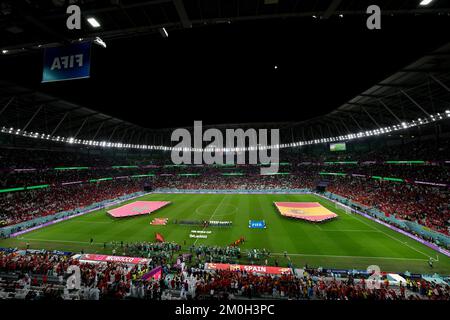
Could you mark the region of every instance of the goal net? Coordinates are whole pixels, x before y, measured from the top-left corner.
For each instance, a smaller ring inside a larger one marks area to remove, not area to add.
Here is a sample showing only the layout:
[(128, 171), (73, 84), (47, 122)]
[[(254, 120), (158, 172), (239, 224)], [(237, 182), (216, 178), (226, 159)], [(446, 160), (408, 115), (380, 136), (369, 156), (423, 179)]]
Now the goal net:
[(349, 206), (336, 202), (335, 203), (335, 208), (343, 211), (347, 214), (351, 214), (352, 212), (351, 208)]

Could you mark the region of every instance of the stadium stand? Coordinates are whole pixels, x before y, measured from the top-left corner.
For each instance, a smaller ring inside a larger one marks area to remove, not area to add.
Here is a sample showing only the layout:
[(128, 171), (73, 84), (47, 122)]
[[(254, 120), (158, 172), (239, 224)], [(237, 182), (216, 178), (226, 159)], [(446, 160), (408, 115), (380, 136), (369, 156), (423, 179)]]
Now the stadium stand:
[[(38, 217), (83, 207), (93, 203), (140, 191), (144, 183), (149, 182), (155, 189), (191, 189), (266, 190), (313, 189), (325, 171), (328, 182), (328, 191), (348, 198), (367, 207), (375, 208), (385, 213), (403, 219), (417, 222), (436, 231), (449, 235), (449, 198), (450, 172), (444, 154), (448, 154), (448, 140), (444, 139), (440, 144), (424, 143), (415, 144), (412, 150), (409, 145), (390, 148), (373, 146), (370, 152), (347, 152), (344, 158), (323, 151), (320, 159), (314, 157), (315, 150), (303, 153), (299, 156), (291, 153), (282, 154), (287, 161), (279, 169), (287, 175), (259, 176), (259, 167), (254, 165), (232, 166), (174, 166), (157, 158), (143, 157), (110, 156), (100, 154), (93, 156), (82, 152), (73, 157), (74, 152), (27, 150), (19, 152), (9, 149), (0, 149), (0, 157), (6, 160), (1, 162), (0, 189), (5, 190), (28, 186), (49, 186), (44, 188), (0, 193), (0, 220), (3, 226), (11, 225)], [(410, 163), (401, 163), (406, 159), (427, 159)], [(392, 177), (395, 181), (378, 180), (374, 177)], [(417, 184), (416, 181), (433, 183), (439, 185)], [(114, 181), (102, 181), (113, 177)], [(76, 195), (68, 200), (68, 194)], [(335, 172), (346, 176), (335, 176)], [(394, 148), (395, 154), (389, 153)]]
[(0, 197), (0, 221), (2, 226), (12, 225), (39, 217), (46, 216), (61, 212), (75, 209), (85, 207), (91, 204), (105, 200), (111, 199), (142, 190), (138, 181), (121, 180), (112, 182), (105, 181), (100, 183), (85, 185), (74, 185), (60, 186), (56, 187), (3, 194)]
[[(373, 289), (368, 285), (371, 280), (366, 275), (348, 274), (338, 276), (324, 270), (305, 268), (300, 275), (289, 275), (273, 276), (232, 271), (204, 271), (201, 264), (197, 265), (195, 261), (183, 270), (170, 262), (172, 258), (182, 259), (177, 253), (177, 247), (173, 244), (160, 244), (158, 248), (149, 249), (150, 262), (146, 265), (131, 266), (123, 263), (112, 262), (99, 264), (83, 263), (69, 257), (45, 252), (29, 253), (0, 252), (0, 297), (4, 299), (53, 300), (146, 299), (164, 300), (209, 299), (246, 299), (257, 298), (261, 299), (332, 300), (450, 300), (450, 287), (420, 278), (407, 277), (405, 282), (393, 286), (387, 279), (381, 280), (380, 289)], [(74, 265), (79, 266), (81, 273), (81, 288), (68, 289), (66, 283), (71, 274), (68, 268)], [(143, 275), (158, 265), (162, 265), (163, 274), (161, 278), (156, 280), (150, 279), (142, 280)], [(170, 248), (168, 257), (159, 255), (160, 250)], [(135, 246), (147, 246), (137, 244)]]

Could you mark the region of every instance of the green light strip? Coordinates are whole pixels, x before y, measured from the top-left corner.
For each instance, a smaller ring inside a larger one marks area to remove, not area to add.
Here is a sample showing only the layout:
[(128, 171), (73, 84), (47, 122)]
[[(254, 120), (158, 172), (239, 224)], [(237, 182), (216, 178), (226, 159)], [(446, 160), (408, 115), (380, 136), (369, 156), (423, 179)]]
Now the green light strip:
[(25, 190), (25, 188), (23, 187), (19, 187), (15, 188), (1, 189), (0, 188), (0, 193), (12, 192), (17, 191)]
[[(370, 178), (377, 180), (391, 181), (396, 182), (405, 182), (405, 180), (400, 178), (387, 177), (377, 176), (371, 176)], [(347, 174), (343, 173), (337, 173), (323, 172), (319, 172), (319, 175), (324, 175), (343, 176), (347, 176)]]
[(191, 173), (193, 174), (178, 174), (178, 176), (199, 176), (202, 174)]
[(38, 189), (45, 188), (49, 187), (49, 184), (45, 184), (43, 185), (39, 185), (26, 187), (26, 190)]
[(383, 180), (390, 181), (400, 182), (404, 182), (404, 180), (399, 178), (384, 177)]
[(403, 182), (406, 180), (399, 178), (387, 177), (375, 176), (370, 177), (373, 179), (379, 180), (390, 181), (399, 182)]
[(0, 193), (12, 192), (19, 191), (30, 190), (37, 189), (46, 188), (50, 186), (49, 184), (44, 184), (46, 185), (40, 185), (24, 187), (9, 188), (5, 189), (0, 189)]
[(222, 176), (241, 176), (245, 175), (243, 173), (235, 172), (233, 173), (222, 173)]
[(425, 164), (426, 162), (427, 161), (417, 160), (413, 160), (411, 161), (385, 161), (386, 164)]

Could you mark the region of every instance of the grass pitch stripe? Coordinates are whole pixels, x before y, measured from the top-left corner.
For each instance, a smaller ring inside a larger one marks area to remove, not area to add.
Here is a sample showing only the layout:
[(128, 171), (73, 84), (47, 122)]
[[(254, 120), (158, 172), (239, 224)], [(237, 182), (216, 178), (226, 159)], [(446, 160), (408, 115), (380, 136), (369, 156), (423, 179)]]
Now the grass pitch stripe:
[[(315, 257), (338, 258), (353, 259), (351, 258), (370, 259), (376, 259), (399, 260), (422, 261), (427, 261), (427, 259), (410, 258), (396, 257), (389, 257), (367, 256), (357, 256), (335, 255), (311, 254), (294, 253), (290, 254), (288, 252), (287, 256), (296, 256)], [(67, 243), (86, 244), (90, 244), (90, 242), (84, 241), (73, 241), (65, 240), (47, 239), (43, 239), (25, 238), (21, 237), (20, 240), (31, 241), (53, 242), (60, 243)], [(271, 255), (280, 256), (284, 256), (284, 253), (271, 253)], [(93, 244), (98, 245), (103, 245), (104, 243), (93, 242)]]
[(386, 236), (402, 244), (419, 253), (429, 258), (434, 258), (429, 255), (413, 247), (406, 242), (404, 242), (397, 238), (387, 233), (368, 223), (367, 222), (360, 219), (359, 218), (359, 217), (352, 215), (350, 215), (350, 216), (359, 221), (365, 224), (373, 229), (378, 231), (385, 235)]
[[(335, 255), (329, 255), (311, 254), (307, 254), (295, 253), (293, 254), (286, 254), (289, 256), (297, 256), (314, 257), (335, 258), (342, 258), (351, 259), (355, 258), (366, 259), (377, 259), (398, 260), (402, 260), (421, 261), (429, 261), (426, 259), (411, 258), (395, 257), (389, 257), (369, 256), (355, 256)], [(271, 253), (271, 255), (282, 256), (286, 255), (283, 253)]]
[[(28, 241), (45, 242), (49, 242), (62, 243), (66, 243), (83, 244), (90, 244), (90, 242), (76, 241), (65, 240), (49, 239), (45, 239), (27, 238), (22, 237), (17, 239), (22, 240)], [(93, 242), (92, 244), (103, 245), (104, 243)]]

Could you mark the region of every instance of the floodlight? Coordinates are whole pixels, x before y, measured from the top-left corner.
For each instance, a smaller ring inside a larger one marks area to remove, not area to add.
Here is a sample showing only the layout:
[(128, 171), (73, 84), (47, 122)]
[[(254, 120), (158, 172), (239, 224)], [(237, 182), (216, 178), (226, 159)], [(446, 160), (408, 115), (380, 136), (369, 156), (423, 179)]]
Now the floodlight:
[(100, 37), (96, 37), (95, 41), (94, 39), (94, 43), (95, 43), (105, 48), (106, 48), (106, 44)]
[(99, 22), (93, 17), (88, 17), (90, 18), (87, 18), (88, 23), (94, 28), (97, 28), (101, 26)]
[(433, 0), (422, 0), (420, 3), (421, 6), (425, 6), (431, 3)]

